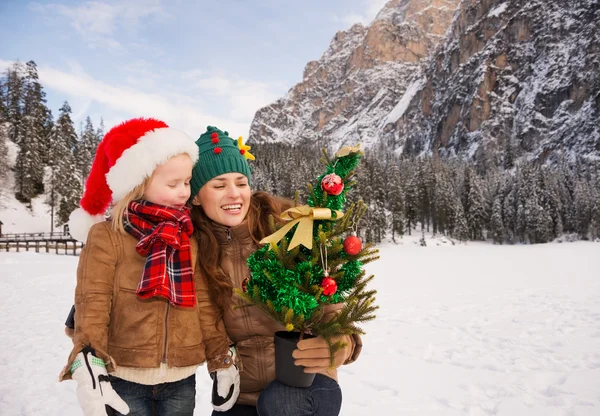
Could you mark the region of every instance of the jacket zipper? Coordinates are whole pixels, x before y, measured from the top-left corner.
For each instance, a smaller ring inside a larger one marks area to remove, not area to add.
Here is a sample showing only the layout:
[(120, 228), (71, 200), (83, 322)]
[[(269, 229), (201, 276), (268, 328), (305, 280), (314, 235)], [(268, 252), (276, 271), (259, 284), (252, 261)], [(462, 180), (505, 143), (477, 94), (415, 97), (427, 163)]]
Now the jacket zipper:
[(165, 335), (163, 349), (163, 357), (162, 362), (166, 364), (167, 362), (167, 354), (168, 332), (168, 318), (170, 306), (169, 302), (167, 302), (167, 306), (165, 316)]
[(231, 232), (231, 228), (227, 228), (227, 242), (228, 244), (231, 243), (232, 239)]

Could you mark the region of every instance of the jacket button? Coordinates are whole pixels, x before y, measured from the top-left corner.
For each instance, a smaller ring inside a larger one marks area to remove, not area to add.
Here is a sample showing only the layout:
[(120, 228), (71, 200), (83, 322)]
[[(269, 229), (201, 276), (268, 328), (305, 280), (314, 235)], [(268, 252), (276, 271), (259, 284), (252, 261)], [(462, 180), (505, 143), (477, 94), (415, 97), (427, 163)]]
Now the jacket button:
[(224, 358), (224, 364), (229, 364), (231, 361), (229, 357), (225, 357), (227, 358)]

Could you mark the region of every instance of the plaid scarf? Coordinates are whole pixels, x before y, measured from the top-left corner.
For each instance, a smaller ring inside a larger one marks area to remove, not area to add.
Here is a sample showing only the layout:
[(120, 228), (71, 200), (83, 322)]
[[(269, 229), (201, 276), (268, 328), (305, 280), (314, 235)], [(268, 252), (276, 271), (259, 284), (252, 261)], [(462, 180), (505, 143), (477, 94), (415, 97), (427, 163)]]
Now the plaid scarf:
[(184, 307), (193, 307), (196, 303), (196, 298), (191, 261), (191, 252), (190, 237), (194, 231), (190, 215), (190, 210), (187, 206), (179, 210), (145, 201), (131, 201), (123, 217), (124, 227), (127, 232), (139, 240), (136, 249), (139, 254), (147, 257), (142, 277), (137, 289), (138, 296), (145, 299), (155, 296), (161, 296), (167, 298), (172, 304)]

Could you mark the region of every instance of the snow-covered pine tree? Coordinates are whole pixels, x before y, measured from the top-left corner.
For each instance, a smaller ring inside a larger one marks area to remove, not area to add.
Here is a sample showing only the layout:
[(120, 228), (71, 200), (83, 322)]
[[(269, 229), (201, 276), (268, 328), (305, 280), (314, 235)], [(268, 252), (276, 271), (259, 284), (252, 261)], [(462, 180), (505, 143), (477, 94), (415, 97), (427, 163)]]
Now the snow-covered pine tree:
[(20, 131), (21, 129), (23, 109), (23, 93), (24, 95), (23, 80), (24, 68), (22, 63), (18, 61), (7, 69), (5, 74), (6, 80), (6, 103), (7, 121), (9, 124), (8, 136), (10, 140), (18, 144), (22, 135)]
[(504, 197), (502, 202), (503, 224), (505, 239), (508, 243), (513, 244), (515, 241), (516, 215), (516, 195), (515, 182), (513, 176), (507, 176), (503, 188), (503, 192)]
[(369, 227), (367, 228), (366, 239), (378, 243), (385, 239), (387, 228), (387, 213), (386, 209), (387, 191), (389, 184), (389, 175), (385, 173), (382, 165), (377, 162), (377, 158), (374, 156), (375, 162), (370, 165), (370, 185), (372, 189), (372, 198), (370, 202), (368, 210), (369, 216)]
[(450, 178), (447, 172), (447, 168), (443, 164), (439, 163), (435, 170), (435, 193), (433, 198), (434, 204), (434, 210), (433, 215), (435, 216), (434, 225), (435, 223), (434, 233), (439, 232), (443, 234), (451, 234), (453, 226), (453, 216), (455, 196)]
[(562, 208), (562, 219), (564, 231), (572, 233), (572, 232), (576, 232), (577, 223), (576, 216), (576, 210), (574, 205), (575, 175), (573, 169), (569, 165), (565, 158), (562, 158), (558, 164), (557, 179), (559, 190), (559, 196)]
[(85, 125), (81, 133), (81, 136), (77, 142), (74, 153), (80, 183), (82, 189), (84, 185), (93, 161), (98, 143), (96, 134), (90, 117), (88, 116), (85, 121)]
[(59, 226), (67, 222), (70, 214), (78, 205), (82, 190), (76, 169), (73, 168), (76, 164), (73, 152), (77, 141), (77, 137), (73, 123), (70, 116), (71, 112), (71, 108), (66, 101), (61, 108), (55, 127), (54, 148), (54, 153), (52, 157), (55, 164), (53, 167), (56, 171), (54, 175), (51, 175), (56, 181), (53, 186), (56, 196), (57, 208), (55, 225)]
[(22, 137), (19, 140), (20, 145), (15, 167), (16, 191), (17, 198), (23, 202), (30, 202), (32, 198), (43, 192), (44, 166), (44, 156), (45, 126), (48, 110), (46, 106), (45, 93), (40, 83), (35, 62), (30, 60), (26, 65), (23, 87), (24, 88), (22, 122), (19, 132)]
[(100, 122), (98, 129), (96, 131), (95, 144), (94, 149), (97, 149), (98, 146), (104, 136), (105, 128), (103, 118), (102, 119), (101, 117)]
[(425, 229), (429, 232), (429, 225), (431, 217), (431, 202), (430, 198), (434, 185), (434, 178), (429, 163), (420, 158), (417, 161), (417, 176), (418, 220), (421, 224), (421, 230)]
[(592, 205), (593, 207), (592, 193), (588, 183), (583, 179), (579, 179), (575, 181), (574, 196), (575, 218), (576, 231), (582, 239), (587, 240), (589, 237), (590, 226), (592, 217)]
[(515, 220), (515, 241), (524, 243), (527, 242), (527, 215), (526, 206), (529, 195), (528, 193), (531, 187), (529, 186), (530, 177), (528, 165), (524, 164), (517, 168), (515, 182), (516, 191), (515, 210), (516, 215)]
[(418, 220), (419, 212), (419, 186), (417, 173), (415, 163), (412, 162), (407, 166), (410, 170), (405, 187), (405, 211), (406, 225), (405, 230), (408, 231), (408, 235), (411, 235), (411, 230), (415, 227)]
[(563, 233), (563, 209), (559, 195), (559, 189), (555, 169), (545, 168), (541, 170), (541, 188), (543, 193), (541, 202), (543, 207), (550, 215), (552, 222), (552, 237), (560, 237)]
[(6, 141), (7, 141), (7, 128), (6, 123), (4, 123), (0, 115), (0, 196), (8, 190), (4, 188), (8, 182), (6, 181), (9, 169), (8, 160), (8, 149)]
[[(356, 183), (355, 188), (366, 207), (370, 207), (374, 198), (374, 193), (371, 185), (372, 171), (371, 166), (376, 162), (372, 157), (370, 152), (366, 152), (363, 157), (361, 163), (357, 168)], [(371, 239), (373, 234), (371, 220), (371, 213), (367, 209), (362, 218), (358, 228), (358, 234), (367, 239)]]
[(483, 233), (486, 221), (486, 201), (483, 192), (481, 180), (469, 166), (466, 170), (465, 178), (466, 188), (468, 190), (467, 199), (466, 217), (468, 226), (470, 239), (475, 240), (483, 240), (484, 236)]
[(405, 213), (404, 192), (402, 184), (402, 178), (399, 165), (397, 161), (395, 161), (390, 169), (389, 182), (390, 190), (388, 200), (391, 217), (391, 228), (392, 240), (396, 242), (395, 237), (404, 235), (405, 219)]
[(502, 199), (499, 193), (494, 200), (490, 222), (489, 236), (492, 238), (495, 244), (501, 244), (505, 241), (504, 231), (504, 227), (502, 215)]
[(0, 77), (0, 123), (5, 123), (8, 117), (6, 101), (6, 81), (4, 77)]
[(463, 206), (461, 201), (458, 195), (455, 199), (453, 206), (453, 210), (452, 221), (453, 227), (451, 236), (456, 239), (460, 241), (467, 241), (469, 238), (469, 230)]
[(596, 241), (600, 240), (600, 177), (595, 179), (595, 186), (592, 187), (593, 193), (593, 200), (591, 210), (591, 217), (589, 231), (590, 229), (590, 238), (592, 241)]

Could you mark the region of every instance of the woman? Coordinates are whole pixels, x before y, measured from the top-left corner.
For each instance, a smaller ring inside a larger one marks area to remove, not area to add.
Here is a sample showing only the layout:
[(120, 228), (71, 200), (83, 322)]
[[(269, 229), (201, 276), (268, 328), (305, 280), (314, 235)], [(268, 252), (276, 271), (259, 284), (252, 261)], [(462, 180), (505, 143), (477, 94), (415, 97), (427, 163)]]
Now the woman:
[(249, 306), (234, 308), (245, 303), (233, 294), (232, 288), (242, 288), (250, 278), (245, 259), (259, 248), (259, 241), (271, 232), (267, 221), (271, 215), (278, 219), (278, 214), (291, 206), (291, 201), (277, 198), (263, 192), (252, 193), (250, 187), (251, 176), (247, 158), (253, 158), (239, 138), (237, 144), (224, 132), (210, 125), (196, 142), (200, 155), (199, 163), (194, 166), (191, 183), (192, 205), (192, 218), (201, 251), (198, 256), (200, 269), (207, 279), (211, 298), (220, 309), (228, 336), (235, 344), (242, 364), (240, 394), (236, 404), (230, 411), (213, 415), (265, 416), (338, 415), (341, 407), (341, 391), (337, 381), (337, 366), (356, 360), (361, 348), (360, 337), (344, 337), (345, 347), (336, 353), (334, 369), (330, 367), (329, 350), (325, 340), (319, 337), (300, 341), (294, 355), (296, 365), (304, 366), (306, 372), (317, 373), (312, 386), (308, 388), (290, 387), (275, 381), (274, 346), (273, 339), (275, 331), (284, 329), (259, 309)]

